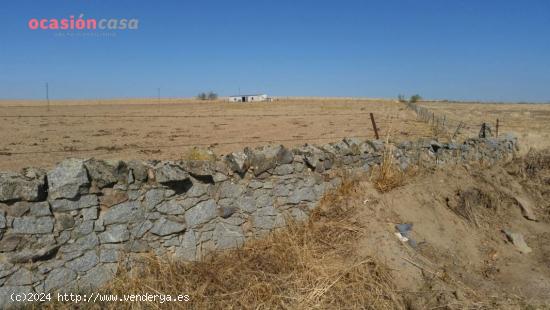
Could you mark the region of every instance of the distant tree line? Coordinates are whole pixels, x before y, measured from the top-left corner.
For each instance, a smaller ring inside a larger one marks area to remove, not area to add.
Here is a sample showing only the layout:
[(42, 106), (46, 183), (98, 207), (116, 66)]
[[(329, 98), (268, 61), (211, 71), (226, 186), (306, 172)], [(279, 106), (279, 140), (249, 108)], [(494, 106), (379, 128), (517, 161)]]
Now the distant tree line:
[[(415, 103), (422, 100), (422, 98), (419, 94), (415, 94), (410, 97), (408, 101), (412, 103)], [(401, 102), (407, 102), (407, 100), (404, 95), (400, 94), (398, 96), (398, 101)]]
[(197, 95), (197, 99), (200, 100), (214, 100), (218, 99), (218, 94), (212, 91), (208, 91), (210, 92), (202, 92)]

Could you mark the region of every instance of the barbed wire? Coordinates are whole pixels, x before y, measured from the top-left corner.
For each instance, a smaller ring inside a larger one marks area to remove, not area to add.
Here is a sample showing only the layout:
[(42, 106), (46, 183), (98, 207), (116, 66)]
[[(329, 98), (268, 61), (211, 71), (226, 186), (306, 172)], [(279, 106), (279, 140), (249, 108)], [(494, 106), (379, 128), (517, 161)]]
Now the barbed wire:
[(334, 116), (349, 116), (368, 115), (370, 113), (358, 112), (356, 113), (324, 113), (290, 114), (210, 114), (188, 115), (115, 115), (111, 114), (107, 115), (102, 115), (98, 114), (94, 115), (72, 115), (68, 114), (48, 115), (0, 115), (0, 118), (216, 118), (239, 117), (298, 117), (321, 116), (333, 117)]
[(463, 133), (466, 131), (469, 133), (474, 133), (488, 125), (495, 125), (497, 137), (500, 130), (501, 133), (505, 129), (524, 129), (527, 127), (523, 125), (518, 125), (507, 121), (503, 121), (502, 117), (496, 116), (493, 121), (487, 121), (475, 122), (460, 120), (452, 118), (441, 112), (437, 113), (426, 108), (411, 102), (407, 102), (406, 105), (416, 113), (418, 118), (424, 122), (431, 125), (434, 129), (440, 129), (446, 132), (450, 137), (454, 138), (458, 135)]

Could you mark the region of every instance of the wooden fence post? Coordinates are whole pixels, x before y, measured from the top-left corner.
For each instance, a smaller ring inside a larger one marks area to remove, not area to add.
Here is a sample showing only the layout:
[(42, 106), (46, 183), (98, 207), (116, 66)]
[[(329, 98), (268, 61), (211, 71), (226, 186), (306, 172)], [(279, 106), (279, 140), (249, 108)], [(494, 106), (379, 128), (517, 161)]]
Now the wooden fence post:
[(497, 117), (496, 122), (496, 136), (498, 139), (499, 131), (499, 120)]
[(459, 133), (463, 123), (461, 122), (463, 121), (460, 121), (452, 137), (454, 139)]
[(374, 117), (373, 113), (370, 113), (370, 117), (373, 128), (375, 135), (375, 136), (377, 140), (379, 139), (379, 135), (378, 131)]

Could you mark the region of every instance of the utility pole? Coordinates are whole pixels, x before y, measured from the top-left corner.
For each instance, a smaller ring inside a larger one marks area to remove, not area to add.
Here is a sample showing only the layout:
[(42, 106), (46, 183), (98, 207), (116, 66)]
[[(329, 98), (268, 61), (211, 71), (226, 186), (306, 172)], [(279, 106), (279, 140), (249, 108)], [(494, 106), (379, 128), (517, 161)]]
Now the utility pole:
[(50, 111), (50, 107), (49, 92), (49, 87), (47, 81), (45, 86), (46, 88), (46, 93), (47, 107), (47, 111)]
[(157, 101), (159, 105), (160, 103), (160, 88), (158, 88), (157, 91), (158, 91), (157, 94)]

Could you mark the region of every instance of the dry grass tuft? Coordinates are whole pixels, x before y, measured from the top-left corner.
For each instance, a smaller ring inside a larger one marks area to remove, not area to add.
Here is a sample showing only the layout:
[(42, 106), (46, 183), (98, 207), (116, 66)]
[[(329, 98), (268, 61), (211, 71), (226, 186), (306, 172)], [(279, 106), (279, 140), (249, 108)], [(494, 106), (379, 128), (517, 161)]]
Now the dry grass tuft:
[(407, 173), (398, 168), (394, 161), (394, 158), (392, 152), (389, 148), (386, 148), (383, 154), (382, 163), (378, 166), (373, 167), (371, 174), (371, 180), (377, 190), (381, 192), (387, 192), (399, 186), (403, 185)]
[(477, 227), (481, 227), (481, 224), (494, 219), (498, 212), (497, 206), (502, 203), (502, 200), (497, 193), (487, 192), (478, 188), (471, 187), (464, 190), (460, 190), (457, 194), (458, 202), (452, 202), (447, 199), (447, 204), (453, 212), (472, 223)]
[[(170, 303), (169, 308), (202, 309), (398, 309), (403, 308), (402, 299), (395, 294), (389, 271), (371, 257), (360, 257), (356, 252), (356, 242), (363, 233), (363, 229), (355, 219), (360, 193), (356, 181), (344, 181), (340, 187), (327, 195), (306, 223), (291, 223), (287, 228), (281, 229), (262, 239), (247, 242), (244, 247), (212, 255), (202, 262), (188, 263), (150, 257), (146, 266), (136, 277), (125, 271), (104, 291), (111, 294), (145, 293), (188, 294), (192, 300), (187, 303)], [(91, 306), (87, 304), (83, 307), (140, 309), (159, 308), (159, 303), (106, 303)]]
[(417, 171), (417, 167), (410, 167), (405, 171), (401, 170), (395, 162), (395, 159), (393, 154), (394, 146), (388, 143), (393, 132), (392, 127), (394, 119), (388, 120), (390, 124), (385, 135), (385, 147), (383, 152), (381, 164), (372, 168), (370, 175), (370, 180), (378, 191), (384, 193), (403, 185), (405, 180), (409, 176), (413, 176)]
[(531, 149), (526, 155), (524, 159), (524, 166), (525, 172), (528, 177), (532, 177), (536, 176), (542, 172), (546, 172), (550, 170), (550, 151), (546, 150), (540, 151)]
[(182, 160), (205, 161), (213, 161), (217, 160), (215, 155), (211, 150), (194, 147), (186, 151), (182, 156)]

